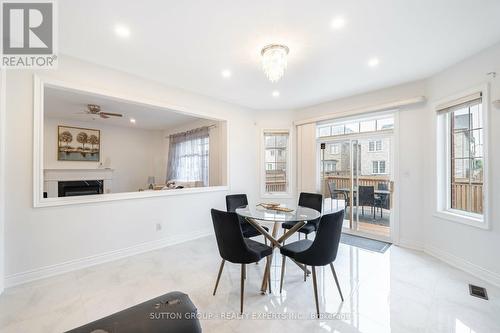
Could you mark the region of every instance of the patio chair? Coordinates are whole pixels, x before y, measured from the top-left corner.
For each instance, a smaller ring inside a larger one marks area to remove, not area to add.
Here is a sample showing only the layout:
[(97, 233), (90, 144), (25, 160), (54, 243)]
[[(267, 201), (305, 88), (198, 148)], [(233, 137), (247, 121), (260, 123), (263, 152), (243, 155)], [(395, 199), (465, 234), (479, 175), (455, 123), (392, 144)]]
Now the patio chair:
[[(380, 209), (380, 217), (382, 220), (383, 216), (383, 209), (390, 209), (390, 195), (388, 194), (383, 194), (379, 193), (375, 198), (375, 207)], [(387, 183), (378, 183), (377, 188), (378, 190), (387, 191), (389, 190), (389, 187)]]
[(358, 207), (361, 206), (362, 210), (362, 215), (364, 215), (364, 207), (367, 206), (371, 207), (373, 215), (373, 219), (375, 219), (375, 203), (374, 186), (359, 186), (358, 189)]

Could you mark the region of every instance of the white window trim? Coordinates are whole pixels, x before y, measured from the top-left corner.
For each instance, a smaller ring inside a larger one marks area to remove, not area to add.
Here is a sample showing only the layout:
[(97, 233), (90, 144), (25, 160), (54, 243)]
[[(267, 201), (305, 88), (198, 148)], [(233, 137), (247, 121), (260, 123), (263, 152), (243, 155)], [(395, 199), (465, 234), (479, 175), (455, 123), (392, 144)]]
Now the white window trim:
[[(375, 153), (383, 151), (383, 144), (382, 140), (370, 140), (368, 144), (368, 153)], [(373, 144), (374, 150), (370, 150), (370, 143), (373, 142)], [(380, 142), (380, 149), (377, 149), (377, 142)]]
[[(330, 155), (336, 155), (340, 154), (340, 147), (338, 143), (335, 143), (330, 145)], [(333, 149), (334, 148), (336, 149)]]
[[(293, 198), (292, 183), (291, 184), (292, 178), (292, 144), (293, 140), (292, 131), (290, 128), (263, 128), (260, 133), (260, 145), (261, 149), (259, 165), (260, 175), (260, 190), (262, 198)], [(274, 133), (272, 132), (279, 133), (288, 132), (288, 138), (287, 147), (286, 151), (287, 157), (286, 161), (287, 173), (286, 177), (288, 186), (286, 192), (266, 192), (265, 189), (266, 172), (265, 161), (265, 133)]]
[(436, 190), (435, 211), (433, 215), (438, 218), (479, 228), (486, 229), (490, 229), (489, 196), (489, 159), (488, 152), (490, 144), (489, 133), (489, 115), (490, 109), (489, 84), (486, 83), (478, 87), (475, 87), (434, 103), (433, 111), (437, 111), (437, 106), (457, 100), (458, 98), (480, 92), (482, 93), (483, 130), (484, 141), (483, 154), (484, 165), (483, 166), (483, 215), (458, 210), (450, 208), (451, 195), (449, 190), (451, 185), (450, 141), (449, 114), (441, 114), (435, 113), (436, 125)]
[[(385, 160), (373, 160), (372, 163), (372, 174), (377, 175), (385, 175), (390, 174), (387, 171), (382, 173), (381, 171), (380, 173), (380, 162), (384, 162), (385, 164), (385, 170), (387, 170), (387, 161)], [(379, 172), (373, 172), (373, 162), (376, 162), (377, 164), (377, 171)]]

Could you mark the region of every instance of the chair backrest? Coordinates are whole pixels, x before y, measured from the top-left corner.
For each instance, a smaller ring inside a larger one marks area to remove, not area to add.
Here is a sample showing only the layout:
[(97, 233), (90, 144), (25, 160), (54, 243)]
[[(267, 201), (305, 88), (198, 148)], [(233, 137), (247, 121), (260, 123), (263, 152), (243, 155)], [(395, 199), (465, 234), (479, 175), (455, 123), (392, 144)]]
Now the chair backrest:
[(307, 265), (316, 266), (323, 266), (332, 262), (336, 259), (341, 235), (344, 216), (344, 210), (341, 210), (334, 213), (323, 215), (321, 218), (316, 235), (310, 247), (306, 250), (296, 255), (298, 261)]
[(237, 213), (231, 212), (227, 212), (211, 209), (212, 219), (219, 251), (221, 257), (226, 260), (235, 263), (246, 263), (258, 260), (253, 252), (249, 250), (244, 240)]
[(336, 184), (333, 180), (332, 182), (328, 182), (328, 187), (331, 199), (332, 197), (333, 199), (334, 195), (336, 188)]
[(374, 203), (374, 186), (359, 186), (358, 188), (359, 196), (358, 200), (359, 200), (358, 204), (361, 205), (373, 205)]
[(248, 202), (246, 194), (235, 194), (233, 195), (227, 195), (226, 198), (226, 202), (227, 212), (235, 212), (236, 209), (240, 207), (248, 205)]
[(299, 198), (299, 200), (298, 205), (304, 207), (310, 208), (315, 210), (321, 213), (322, 211), (323, 197), (321, 194), (313, 193), (309, 193), (301, 192)]

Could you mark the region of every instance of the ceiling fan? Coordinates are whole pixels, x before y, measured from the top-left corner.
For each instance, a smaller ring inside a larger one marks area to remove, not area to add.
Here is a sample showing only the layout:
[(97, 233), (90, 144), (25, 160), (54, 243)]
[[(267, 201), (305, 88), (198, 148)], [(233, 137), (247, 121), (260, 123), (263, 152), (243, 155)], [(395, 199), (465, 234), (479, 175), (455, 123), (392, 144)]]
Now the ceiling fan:
[(123, 117), (123, 115), (118, 113), (104, 112), (101, 111), (101, 107), (99, 105), (93, 104), (88, 104), (87, 106), (87, 110), (85, 110), (85, 113), (88, 114), (92, 115), (96, 115), (104, 119), (106, 119), (112, 117)]

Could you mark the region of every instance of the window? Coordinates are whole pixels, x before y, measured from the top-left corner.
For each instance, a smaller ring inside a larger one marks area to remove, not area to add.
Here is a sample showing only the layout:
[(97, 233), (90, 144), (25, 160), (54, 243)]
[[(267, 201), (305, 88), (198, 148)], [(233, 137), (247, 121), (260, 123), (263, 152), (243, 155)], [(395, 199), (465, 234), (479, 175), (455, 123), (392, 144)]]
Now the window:
[(369, 151), (372, 152), (378, 151), (382, 151), (382, 140), (377, 140), (373, 141), (370, 141), (369, 144)]
[(330, 154), (338, 154), (340, 153), (340, 149), (339, 144), (333, 144), (331, 145), (330, 146)]
[(373, 166), (373, 170), (372, 173), (375, 174), (385, 174), (386, 172), (386, 162), (384, 161), (374, 161), (372, 162)]
[(483, 139), (482, 108), (480, 103), (473, 103), (451, 112), (449, 116), (450, 120), (450, 167), (450, 196), (451, 194), (450, 208), (473, 213), (482, 214), (483, 210), (482, 203), (483, 171)]
[(317, 138), (324, 137), (354, 134), (362, 132), (371, 132), (391, 130), (394, 128), (394, 118), (386, 115), (378, 118), (368, 118), (362, 119), (358, 121), (337, 121), (333, 123), (324, 123), (317, 126)]
[(438, 136), (443, 147), (438, 149), (438, 182), (439, 186), (438, 211), (464, 217), (473, 222), (482, 222), (485, 209), (485, 144), (483, 98), (481, 93), (476, 93), (438, 107)]
[(288, 131), (264, 131), (264, 150), (265, 162), (264, 193), (287, 193), (289, 186), (288, 155), (288, 149), (289, 135)]
[(167, 180), (172, 180), (184, 182), (201, 182), (204, 186), (208, 186), (209, 182), (209, 131), (207, 126), (186, 132), (169, 136), (169, 151), (167, 175)]

